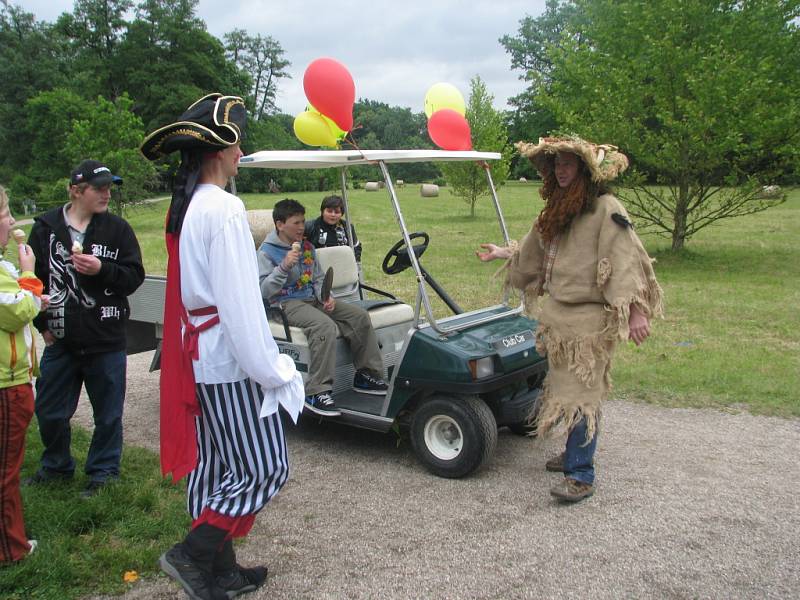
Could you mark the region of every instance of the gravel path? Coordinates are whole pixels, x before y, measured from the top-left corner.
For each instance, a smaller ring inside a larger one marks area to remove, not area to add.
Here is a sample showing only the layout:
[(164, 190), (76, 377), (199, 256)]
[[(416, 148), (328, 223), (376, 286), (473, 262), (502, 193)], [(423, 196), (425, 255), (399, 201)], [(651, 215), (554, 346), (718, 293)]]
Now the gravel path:
[[(406, 442), (398, 447), (395, 437), (324, 423), (307, 423), (288, 432), (292, 474), (289, 483), (259, 517), (250, 536), (238, 549), (240, 563), (268, 563), (271, 573), (266, 588), (243, 598), (329, 599), (416, 598), (436, 599), (597, 598), (800, 598), (800, 512), (799, 421), (703, 410), (669, 409), (612, 400), (606, 408), (597, 456), (598, 488), (594, 497), (574, 506), (557, 505), (547, 493), (559, 476), (544, 471), (544, 460), (562, 449), (563, 438), (539, 442), (500, 431), (496, 455), (487, 467), (468, 479), (452, 481), (431, 476), (417, 464)], [(158, 375), (145, 372), (151, 355), (130, 356), (125, 424), (126, 443), (158, 450)], [(124, 599), (185, 598), (179, 588), (164, 576), (135, 584)], [(82, 402), (79, 419), (89, 423), (88, 402)]]

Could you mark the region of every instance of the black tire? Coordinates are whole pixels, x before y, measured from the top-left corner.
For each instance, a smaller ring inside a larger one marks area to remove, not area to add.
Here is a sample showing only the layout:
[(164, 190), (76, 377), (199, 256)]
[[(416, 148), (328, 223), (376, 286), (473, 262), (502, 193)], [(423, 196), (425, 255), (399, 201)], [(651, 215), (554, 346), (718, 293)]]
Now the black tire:
[(461, 478), (475, 471), (493, 454), (497, 440), (497, 424), (491, 409), (477, 396), (448, 396), (440, 395), (432, 397), (421, 404), (413, 414), (410, 433), (412, 447), (416, 455), (429, 471), (440, 477), (451, 478)]

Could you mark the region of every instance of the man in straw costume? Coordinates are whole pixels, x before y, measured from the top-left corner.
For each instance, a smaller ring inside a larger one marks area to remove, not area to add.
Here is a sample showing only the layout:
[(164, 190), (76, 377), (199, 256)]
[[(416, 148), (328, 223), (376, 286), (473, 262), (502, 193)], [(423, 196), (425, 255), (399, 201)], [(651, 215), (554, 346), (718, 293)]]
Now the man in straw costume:
[(540, 436), (562, 426), (568, 433), (565, 452), (547, 461), (546, 470), (565, 473), (564, 479), (550, 490), (553, 497), (573, 503), (594, 494), (594, 458), (602, 403), (608, 396), (611, 386), (609, 370), (616, 343), (629, 339), (639, 346), (650, 334), (650, 319), (662, 315), (662, 290), (657, 282), (649, 258), (621, 203), (611, 194), (605, 185), (628, 167), (628, 159), (613, 146), (593, 144), (576, 137), (542, 138), (537, 144), (517, 143), (518, 151), (532, 161), (544, 179), (540, 193), (546, 205), (521, 243), (507, 248), (485, 243), (477, 254), (482, 261), (506, 258), (506, 284), (523, 291), (526, 308), (533, 309), (539, 296), (544, 296), (537, 333), (537, 350), (548, 358), (549, 364), (535, 426)]
[(255, 516), (288, 479), (287, 449), (278, 410), (280, 403), (296, 422), (304, 398), (301, 378), (290, 358), (280, 354), (269, 331), (259, 289), (256, 256), (242, 201), (223, 190), (229, 178), (237, 174), (246, 112), (241, 98), (212, 93), (191, 105), (177, 121), (150, 134), (141, 145), (144, 156), (153, 161), (174, 151), (181, 151), (181, 163), (176, 176), (166, 224), (168, 267), (161, 365), (161, 458), (163, 475), (171, 473), (175, 482), (188, 474), (188, 508), (194, 522), (185, 539), (160, 557), (161, 568), (182, 585), (190, 597), (204, 600), (230, 598), (262, 586), (267, 574), (266, 567), (244, 568), (237, 565), (231, 539), (244, 536), (251, 530)]

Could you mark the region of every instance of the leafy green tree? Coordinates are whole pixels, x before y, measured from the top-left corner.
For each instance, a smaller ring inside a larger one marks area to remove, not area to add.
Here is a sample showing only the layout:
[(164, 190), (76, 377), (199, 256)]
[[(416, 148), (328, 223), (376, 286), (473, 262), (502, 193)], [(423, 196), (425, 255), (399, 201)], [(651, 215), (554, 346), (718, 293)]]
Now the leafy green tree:
[[(478, 75), (471, 80), (471, 91), (466, 112), (466, 117), (471, 129), (473, 146), (476, 150), (501, 153), (502, 157), (497, 161), (492, 161), (489, 165), (492, 178), (496, 185), (502, 185), (508, 177), (512, 152), (502, 114), (493, 108), (492, 103), (494, 97), (488, 92), (484, 83)], [(462, 162), (449, 162), (440, 164), (443, 175), (452, 188), (451, 193), (463, 199), (470, 207), (470, 216), (475, 217), (475, 205), (479, 197), (491, 194), (483, 167), (474, 163)]]
[(144, 158), (138, 149), (145, 132), (141, 119), (132, 112), (133, 101), (124, 93), (114, 103), (99, 96), (95, 103), (91, 103), (85, 118), (74, 122), (72, 130), (67, 137), (64, 151), (71, 163), (76, 164), (84, 159), (91, 158), (105, 163), (112, 171), (123, 177), (124, 184), (115, 195), (116, 210), (120, 214), (124, 203), (144, 198), (153, 187), (157, 174), (156, 170), (152, 163)]
[(0, 10), (0, 99), (0, 147), (4, 148), (0, 155), (0, 177), (7, 181), (16, 173), (25, 170), (31, 159), (31, 151), (26, 129), (22, 124), (25, 103), (41, 91), (51, 89), (65, 83), (68, 71), (63, 66), (61, 48), (58, 36), (54, 34), (50, 25), (37, 22), (34, 16), (11, 4), (8, 8)]
[(53, 90), (41, 92), (26, 103), (24, 114), (25, 118), (23, 125), (29, 143), (31, 163), (29, 169), (30, 177), (41, 183), (50, 182), (67, 176), (75, 164), (64, 152), (67, 138), (73, 128), (74, 121), (84, 117), (89, 112), (91, 103), (70, 90), (59, 88)]
[(671, 239), (672, 248), (679, 251), (693, 234), (718, 220), (762, 211), (782, 200), (760, 198), (761, 185), (796, 176), (800, 150), (800, 36), (798, 32), (799, 3), (795, 0), (712, 1), (708, 0), (575, 0), (582, 15), (580, 36), (565, 31), (559, 45), (549, 45), (547, 53), (552, 63), (549, 86), (536, 90), (536, 101), (552, 112), (563, 131), (572, 131), (594, 140), (613, 142), (632, 157), (635, 166), (667, 189), (636, 185), (624, 196), (633, 215), (643, 224)]
[(62, 13), (55, 25), (55, 30), (67, 40), (71, 61), (76, 66), (71, 71), (73, 88), (81, 91), (82, 95), (90, 98), (99, 94), (112, 99), (123, 93), (125, 82), (117, 76), (116, 70), (119, 48), (127, 27), (125, 15), (133, 5), (132, 0), (75, 0), (73, 13)]
[(273, 114), (277, 109), (275, 103), (279, 80), (283, 78), (291, 77), (286, 68), (292, 64), (284, 58), (284, 51), (279, 42), (268, 36), (257, 35), (251, 36), (243, 29), (235, 29), (234, 31), (224, 35), (225, 47), (228, 58), (250, 76), (253, 85), (247, 100), (255, 120), (260, 120), (264, 115)]
[[(352, 134), (357, 146), (364, 149), (425, 149), (433, 147), (427, 135), (426, 115), (422, 112), (414, 113), (408, 108), (393, 106), (380, 102), (361, 99), (354, 105), (354, 130)], [(431, 163), (409, 163), (393, 165), (392, 173), (395, 177), (410, 182), (420, 182), (429, 181), (441, 175), (437, 166)], [(376, 177), (374, 167), (360, 167), (352, 170), (356, 178), (366, 180)]]
[(126, 82), (126, 88), (135, 102), (134, 109), (141, 117), (147, 131), (151, 131), (170, 122), (203, 94), (214, 92), (245, 96), (249, 88), (249, 76), (226, 58), (222, 43), (206, 31), (205, 23), (195, 15), (197, 0), (144, 0), (136, 7), (136, 19), (130, 23), (118, 54), (118, 76)]
[[(540, 104), (536, 99), (537, 93), (545, 94), (550, 83), (553, 66), (549, 51), (551, 46), (561, 46), (563, 37), (581, 39), (582, 14), (572, 0), (547, 0), (544, 13), (537, 17), (526, 16), (522, 19), (516, 36), (506, 35), (499, 40), (511, 58), (511, 68), (523, 71), (518, 78), (528, 83), (524, 92), (508, 100), (514, 109), (511, 113), (508, 126), (511, 139), (533, 141), (557, 128), (557, 123), (551, 110)], [(514, 174), (530, 177), (536, 174), (529, 160), (519, 160)]]

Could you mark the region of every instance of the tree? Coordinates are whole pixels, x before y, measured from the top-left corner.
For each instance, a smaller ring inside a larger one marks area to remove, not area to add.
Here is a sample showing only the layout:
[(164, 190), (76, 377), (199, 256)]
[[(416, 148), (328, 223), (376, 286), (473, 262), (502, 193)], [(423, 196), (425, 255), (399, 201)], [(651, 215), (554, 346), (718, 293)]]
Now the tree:
[(124, 89), (124, 81), (117, 76), (116, 67), (118, 50), (127, 27), (125, 15), (133, 5), (132, 0), (75, 0), (73, 13), (63, 13), (56, 22), (55, 30), (67, 39), (71, 48), (72, 62), (78, 67), (72, 71), (74, 89), (80, 89), (85, 97), (92, 97), (99, 94), (112, 99), (121, 94)]
[(673, 250), (679, 250), (693, 234), (717, 220), (759, 212), (783, 200), (760, 199), (761, 185), (797, 175), (800, 150), (800, 39), (797, 22), (800, 11), (798, 0), (711, 1), (707, 0), (575, 0), (582, 15), (580, 37), (565, 32), (559, 45), (547, 46), (552, 65), (548, 89), (536, 91), (536, 101), (553, 112), (562, 129), (594, 140), (614, 142), (633, 159), (636, 169), (668, 189), (635, 184), (625, 196), (631, 213), (651, 230), (671, 238)]
[(90, 110), (91, 103), (70, 90), (58, 88), (53, 90), (41, 92), (26, 103), (25, 107), (23, 127), (28, 139), (31, 164), (28, 170), (31, 178), (41, 183), (48, 183), (67, 176), (76, 163), (64, 153), (67, 137), (71, 132), (75, 121), (86, 116)]
[[(408, 108), (389, 105), (385, 103), (360, 98), (354, 107), (354, 121), (355, 125), (352, 135), (358, 148), (367, 149), (424, 149), (433, 147), (426, 133), (426, 115), (422, 112), (414, 113)], [(434, 163), (408, 163), (393, 165), (393, 176), (408, 182), (418, 182), (429, 181), (440, 176), (440, 171)], [(375, 167), (358, 167), (351, 170), (356, 179), (367, 179), (375, 176)]]
[[(549, 51), (550, 47), (561, 45), (563, 36), (572, 36), (580, 40), (581, 34), (582, 14), (577, 8), (572, 0), (547, 0), (544, 13), (538, 17), (527, 16), (522, 19), (516, 36), (504, 35), (499, 41), (511, 58), (511, 68), (521, 70), (520, 79), (528, 83), (526, 90), (508, 101), (514, 108), (509, 120), (510, 139), (534, 141), (558, 127), (551, 111), (536, 101), (537, 93), (546, 93), (550, 83), (553, 66)], [(534, 175), (535, 171), (529, 161), (521, 160), (518, 165), (521, 175)]]
[[(490, 171), (495, 185), (502, 185), (508, 177), (512, 152), (502, 114), (492, 107), (493, 96), (489, 94), (484, 83), (478, 75), (471, 80), (471, 91), (466, 113), (466, 117), (471, 129), (473, 146), (476, 150), (501, 153), (501, 159), (490, 163)], [(449, 162), (440, 164), (443, 175), (452, 189), (453, 194), (463, 199), (470, 207), (470, 216), (475, 217), (475, 204), (481, 196), (489, 195), (490, 191), (483, 167), (474, 163), (464, 162)]]
[(135, 20), (129, 24), (127, 32), (119, 50), (118, 69), (120, 78), (126, 82), (126, 88), (135, 102), (134, 109), (141, 116), (147, 131), (151, 131), (170, 122), (201, 96), (215, 91), (244, 96), (249, 88), (248, 75), (227, 59), (221, 42), (206, 31), (204, 22), (195, 15), (196, 0), (145, 0), (137, 6)]
[(26, 102), (42, 90), (48, 90), (66, 82), (68, 70), (64, 69), (58, 38), (53, 32), (51, 26), (37, 22), (33, 14), (27, 13), (12, 5), (7, 9), (0, 10), (0, 104), (0, 145), (4, 150), (0, 155), (0, 175), (5, 179), (26, 168), (31, 158), (30, 146), (25, 128), (21, 126), (21, 114)]
[(235, 29), (234, 31), (224, 35), (225, 47), (228, 58), (250, 76), (252, 82), (252, 86), (248, 101), (253, 115), (256, 120), (260, 120), (265, 114), (273, 114), (277, 109), (275, 102), (277, 94), (278, 79), (291, 77), (286, 68), (292, 64), (283, 57), (284, 51), (279, 42), (268, 36), (257, 35), (251, 37), (245, 30)]
[(141, 119), (132, 112), (133, 101), (124, 93), (114, 103), (99, 96), (95, 103), (91, 103), (85, 118), (74, 122), (72, 130), (67, 136), (64, 152), (73, 165), (84, 159), (91, 158), (103, 162), (115, 173), (123, 177), (124, 183), (116, 197), (117, 212), (121, 214), (122, 204), (144, 197), (153, 188), (157, 174), (154, 166), (139, 151), (139, 146), (144, 136), (144, 129)]

